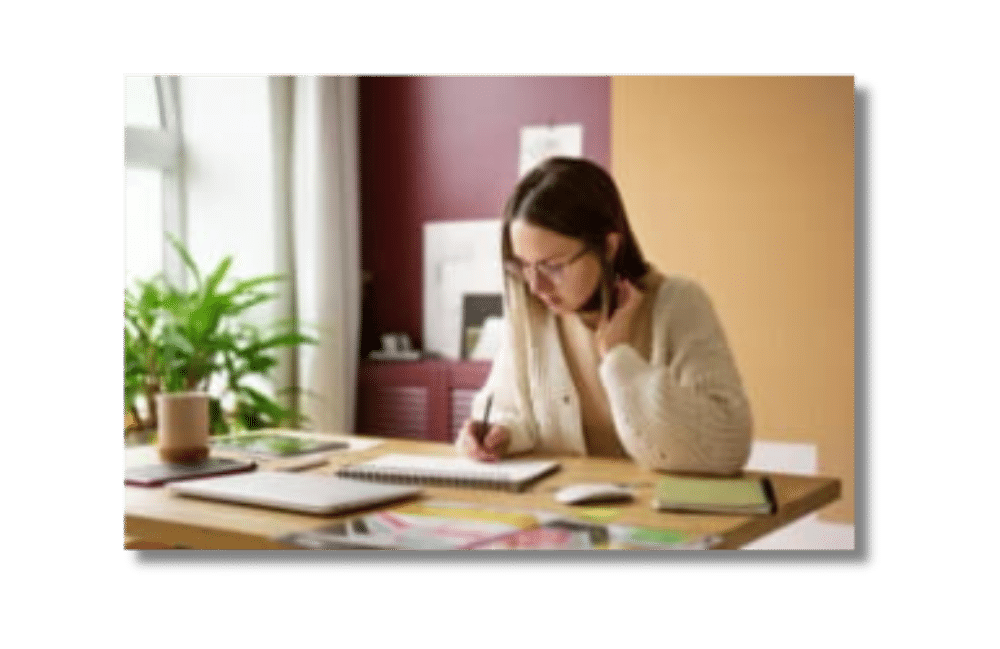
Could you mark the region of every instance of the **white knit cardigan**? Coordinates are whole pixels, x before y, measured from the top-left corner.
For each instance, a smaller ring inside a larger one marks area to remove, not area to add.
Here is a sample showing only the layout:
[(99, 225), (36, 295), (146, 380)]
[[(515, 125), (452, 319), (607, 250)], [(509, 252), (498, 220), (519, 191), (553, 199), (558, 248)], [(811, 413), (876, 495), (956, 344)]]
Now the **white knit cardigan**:
[[(732, 474), (743, 468), (749, 455), (752, 431), (751, 410), (725, 337), (707, 294), (692, 280), (670, 275), (660, 284), (653, 310), (651, 357), (647, 363), (630, 345), (620, 344), (607, 352), (598, 369), (622, 447), (633, 460), (645, 468), (672, 471)], [(505, 334), (486, 383), (473, 400), (472, 416), (482, 418), (488, 394), (495, 395), (489, 421), (509, 428), (512, 437), (510, 453), (538, 451), (568, 455), (586, 455), (578, 393), (566, 362), (554, 314), (528, 294), (523, 282), (509, 280), (505, 297)]]

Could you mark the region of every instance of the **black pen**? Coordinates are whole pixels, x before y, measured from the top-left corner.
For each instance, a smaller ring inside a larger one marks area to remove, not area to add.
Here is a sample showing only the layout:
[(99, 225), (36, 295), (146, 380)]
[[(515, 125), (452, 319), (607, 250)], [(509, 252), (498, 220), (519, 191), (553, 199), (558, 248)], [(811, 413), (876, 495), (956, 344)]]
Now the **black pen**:
[(489, 431), (489, 418), (493, 400), (493, 395), (492, 393), (488, 396), (483, 419), (477, 428), (478, 432), (477, 436), (477, 440), (480, 444), (484, 443), (486, 437)]

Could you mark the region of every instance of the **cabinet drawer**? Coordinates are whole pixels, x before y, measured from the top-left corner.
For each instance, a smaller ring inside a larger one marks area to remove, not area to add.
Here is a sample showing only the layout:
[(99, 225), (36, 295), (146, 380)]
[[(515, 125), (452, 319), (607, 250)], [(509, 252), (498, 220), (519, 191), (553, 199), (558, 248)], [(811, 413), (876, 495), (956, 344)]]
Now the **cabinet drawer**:
[(492, 364), (486, 362), (427, 360), (416, 362), (381, 362), (363, 361), (359, 367), (356, 428), (357, 433), (391, 438), (396, 437), (447, 442), (453, 441), (459, 429), (470, 415), (472, 399), (487, 379)]
[(450, 397), (451, 404), (449, 429), (451, 442), (455, 439), (465, 421), (470, 418), (472, 402), (478, 390), (456, 388), (451, 390)]

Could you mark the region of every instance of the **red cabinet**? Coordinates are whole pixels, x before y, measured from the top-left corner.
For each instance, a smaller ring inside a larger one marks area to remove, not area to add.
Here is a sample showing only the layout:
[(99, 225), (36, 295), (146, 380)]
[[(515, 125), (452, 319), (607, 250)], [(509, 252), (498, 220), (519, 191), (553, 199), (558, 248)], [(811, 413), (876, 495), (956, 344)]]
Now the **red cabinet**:
[(356, 432), (380, 437), (400, 437), (433, 441), (451, 442), (464, 421), (469, 417), (472, 398), (485, 383), (491, 367), (491, 362), (430, 360), (412, 362), (396, 361), (366, 361), (361, 362), (359, 369)]

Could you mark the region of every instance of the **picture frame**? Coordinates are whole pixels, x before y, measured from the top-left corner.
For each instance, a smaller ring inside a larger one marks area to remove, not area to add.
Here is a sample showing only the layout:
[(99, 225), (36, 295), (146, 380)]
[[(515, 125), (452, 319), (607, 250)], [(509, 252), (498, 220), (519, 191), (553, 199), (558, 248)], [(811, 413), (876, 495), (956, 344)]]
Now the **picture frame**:
[(475, 350), (488, 318), (503, 318), (502, 293), (468, 293), (463, 295), (462, 307), (461, 338), (461, 359), (469, 360)]

